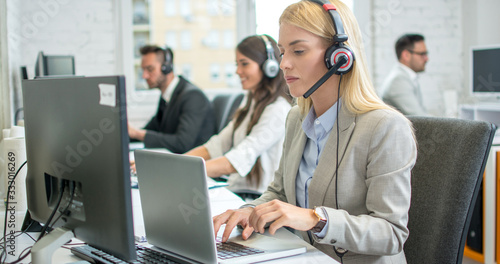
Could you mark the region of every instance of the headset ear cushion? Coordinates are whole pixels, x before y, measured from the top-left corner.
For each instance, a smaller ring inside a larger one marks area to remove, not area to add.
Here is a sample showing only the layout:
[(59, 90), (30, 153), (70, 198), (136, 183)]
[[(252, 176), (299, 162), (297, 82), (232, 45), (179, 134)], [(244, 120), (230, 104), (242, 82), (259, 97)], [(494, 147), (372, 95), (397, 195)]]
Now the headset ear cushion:
[(342, 55), (347, 56), (347, 62), (342, 65), (337, 71), (336, 74), (341, 75), (339, 74), (344, 74), (348, 72), (352, 69), (355, 58), (354, 54), (350, 48), (344, 45), (340, 46), (336, 45), (332, 46), (330, 46), (327, 50), (325, 54), (325, 63), (327, 68), (329, 69), (333, 67), (338, 60)]
[(267, 59), (262, 66), (264, 74), (269, 78), (273, 78), (277, 76), (279, 72), (279, 63), (274, 59)]
[(172, 72), (172, 66), (169, 64), (162, 64), (161, 66), (161, 70), (163, 74), (167, 74), (171, 72)]

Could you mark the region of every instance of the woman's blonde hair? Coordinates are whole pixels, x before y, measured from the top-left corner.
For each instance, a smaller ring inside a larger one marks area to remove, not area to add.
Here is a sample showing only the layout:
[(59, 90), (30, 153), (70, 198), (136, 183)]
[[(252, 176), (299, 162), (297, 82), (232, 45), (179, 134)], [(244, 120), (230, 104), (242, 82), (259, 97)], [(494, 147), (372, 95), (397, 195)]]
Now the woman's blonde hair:
[[(358, 114), (365, 113), (372, 110), (381, 109), (394, 109), (387, 105), (377, 96), (369, 74), (367, 68), (361, 34), (358, 24), (353, 14), (345, 4), (338, 0), (329, 0), (336, 7), (344, 26), (344, 30), (349, 39), (344, 43), (354, 52), (355, 59), (352, 70), (343, 75), (340, 90), (340, 94), (343, 99), (342, 101), (349, 111)], [(324, 39), (325, 43), (332, 45), (334, 35), (336, 34), (331, 17), (320, 5), (311, 1), (301, 1), (287, 7), (279, 19), (279, 25), (287, 24), (299, 27)], [(300, 97), (297, 102), (300, 108), (302, 113), (307, 113), (312, 105), (311, 99)]]

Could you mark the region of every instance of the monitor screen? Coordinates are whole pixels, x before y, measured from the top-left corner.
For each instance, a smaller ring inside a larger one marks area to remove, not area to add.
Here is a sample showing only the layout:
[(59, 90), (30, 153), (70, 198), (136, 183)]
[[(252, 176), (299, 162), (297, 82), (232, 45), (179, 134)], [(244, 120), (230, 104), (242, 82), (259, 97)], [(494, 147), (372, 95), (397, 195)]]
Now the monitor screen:
[(44, 76), (75, 75), (75, 67), (74, 56), (68, 55), (44, 55), (44, 53), (40, 51), (37, 57), (37, 61), (35, 65), (35, 76), (38, 77)]
[(95, 247), (125, 260), (135, 260), (135, 251), (132, 210), (126, 107), (125, 80), (124, 76), (110, 76), (106, 77), (81, 77), (22, 80), (24, 106), (27, 161), (28, 170), (26, 178), (28, 209), (33, 219), (45, 224), (60, 198), (59, 208), (69, 208), (52, 227), (63, 227), (73, 232), (74, 236)]
[(472, 66), (471, 68), (472, 74), (471, 78), (472, 82), (472, 90), (475, 95), (481, 94), (490, 95), (493, 93), (500, 94), (500, 46), (495, 47), (476, 47), (472, 49), (472, 59), (471, 57)]

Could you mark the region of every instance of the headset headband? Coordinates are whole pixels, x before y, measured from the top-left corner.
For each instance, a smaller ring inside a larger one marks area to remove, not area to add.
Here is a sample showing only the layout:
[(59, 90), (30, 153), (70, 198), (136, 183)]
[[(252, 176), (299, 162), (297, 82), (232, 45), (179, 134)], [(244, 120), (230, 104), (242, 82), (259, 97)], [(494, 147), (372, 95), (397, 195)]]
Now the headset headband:
[(348, 40), (348, 36), (345, 34), (342, 21), (338, 12), (335, 6), (328, 1), (324, 0), (310, 0), (308, 1), (314, 2), (322, 6), (324, 10), (328, 12), (330, 14), (336, 34), (333, 38), (334, 42), (338, 42), (340, 43), (344, 42)]
[(262, 35), (261, 36), (264, 41), (266, 50), (268, 57), (268, 59), (275, 59), (274, 52), (274, 48), (273, 48), (271, 43), (267, 37), (268, 36)]
[(276, 59), (275, 56), (275, 51), (270, 40), (269, 39), (266, 35), (260, 35), (260, 36), (263, 41), (264, 42), (267, 55), (267, 58), (262, 65), (262, 69), (265, 75), (269, 78), (273, 78), (277, 76), (279, 72), (279, 63)]

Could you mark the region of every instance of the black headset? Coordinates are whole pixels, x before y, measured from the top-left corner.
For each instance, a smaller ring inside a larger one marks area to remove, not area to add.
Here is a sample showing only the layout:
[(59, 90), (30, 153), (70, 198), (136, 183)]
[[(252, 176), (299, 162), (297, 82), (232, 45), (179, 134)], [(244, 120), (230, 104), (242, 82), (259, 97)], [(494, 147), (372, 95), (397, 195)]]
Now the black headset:
[(328, 70), (323, 77), (318, 80), (302, 97), (307, 98), (323, 84), (327, 80), (334, 74), (342, 75), (350, 71), (353, 67), (355, 58), (354, 53), (349, 47), (343, 43), (348, 40), (348, 36), (345, 34), (342, 21), (341, 22), (340, 16), (336, 9), (336, 7), (327, 0), (306, 0), (318, 4), (329, 14), (332, 20), (335, 32), (333, 39), (333, 45), (327, 48), (324, 57), (325, 64)]
[(335, 73), (338, 75), (347, 73), (351, 70), (355, 59), (354, 52), (348, 47), (343, 43), (348, 40), (348, 36), (345, 33), (341, 19), (339, 14), (336, 9), (336, 7), (327, 0), (308, 0), (322, 6), (324, 10), (328, 12), (332, 20), (334, 28), (336, 33), (333, 37), (334, 44), (327, 49), (325, 53), (325, 64), (328, 69), (332, 68), (339, 60), (342, 55), (347, 56), (347, 62), (341, 65)]
[(267, 57), (266, 61), (262, 64), (262, 69), (266, 77), (270, 78), (274, 78), (278, 75), (279, 71), (279, 63), (276, 59), (275, 56), (274, 49), (271, 42), (266, 35), (262, 35), (260, 36), (263, 41), (265, 45), (267, 56)]
[(173, 63), (171, 53), (170, 54), (171, 50), (167, 45), (163, 50), (164, 56), (164, 60), (161, 66), (161, 72), (166, 75), (167, 74), (173, 71)]
[[(309, 96), (333, 74), (341, 75), (340, 76), (337, 95), (340, 96), (340, 85), (343, 75), (351, 70), (355, 59), (353, 51), (343, 43), (349, 38), (344, 31), (343, 25), (339, 14), (336, 9), (336, 7), (327, 0), (307, 0), (319, 4), (328, 12), (332, 20), (336, 34), (333, 38), (334, 44), (326, 50), (324, 59), (328, 72), (315, 84), (308, 90), (304, 96), (306, 98)], [(338, 188), (339, 148), (339, 113), (340, 97), (337, 98), (337, 111), (336, 124), (337, 134), (336, 159), (335, 182), (335, 194), (336, 208), (339, 209), (338, 200)], [(341, 264), (343, 264), (343, 256), (349, 251), (344, 249), (333, 246), (334, 251), (341, 261)]]

